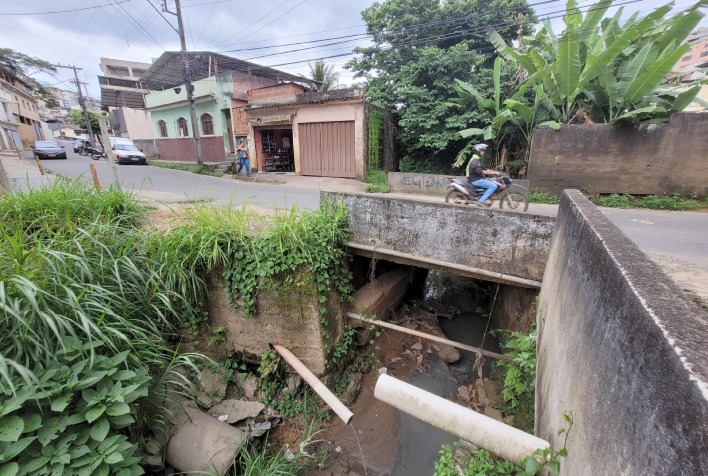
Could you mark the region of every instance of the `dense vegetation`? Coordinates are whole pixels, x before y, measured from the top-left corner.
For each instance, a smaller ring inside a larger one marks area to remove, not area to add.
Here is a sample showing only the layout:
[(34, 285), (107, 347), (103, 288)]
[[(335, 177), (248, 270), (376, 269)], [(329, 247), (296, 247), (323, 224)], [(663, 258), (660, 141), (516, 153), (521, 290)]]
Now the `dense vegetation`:
[[(345, 299), (351, 292), (345, 252), (340, 245), (346, 241), (343, 208), (333, 205), (316, 212), (288, 212), (256, 224), (257, 216), (245, 209), (196, 207), (182, 224), (165, 234), (138, 227), (147, 211), (125, 194), (112, 189), (100, 193), (81, 183), (58, 179), (48, 188), (0, 196), (0, 322), (4, 331), (0, 341), (0, 473), (4, 474), (141, 474), (137, 442), (162, 428), (166, 381), (175, 390), (189, 392), (197, 356), (179, 354), (178, 326), (197, 326), (204, 318), (205, 277), (214, 270), (223, 268), (233, 298), (250, 312), (255, 312), (255, 294), (270, 278), (310, 275), (322, 303), (334, 289)], [(321, 306), (322, 320), (327, 318), (327, 307)]]

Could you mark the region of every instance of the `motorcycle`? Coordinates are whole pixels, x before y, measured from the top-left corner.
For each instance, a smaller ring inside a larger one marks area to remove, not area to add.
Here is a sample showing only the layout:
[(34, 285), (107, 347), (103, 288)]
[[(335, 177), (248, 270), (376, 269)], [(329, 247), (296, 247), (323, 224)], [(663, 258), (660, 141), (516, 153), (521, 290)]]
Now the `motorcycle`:
[(97, 160), (101, 158), (107, 158), (105, 152), (101, 149), (85, 144), (79, 150), (79, 155), (85, 156), (90, 155), (93, 160)]
[[(508, 174), (502, 172), (500, 176), (492, 180), (497, 183), (498, 187), (489, 200), (499, 200), (499, 206), (502, 210), (505, 204), (509, 209), (523, 211), (527, 211), (528, 207), (528, 189), (522, 185), (512, 182)], [(465, 205), (472, 204), (479, 201), (479, 198), (486, 192), (484, 188), (472, 186), (468, 180), (448, 177), (448, 186), (445, 201), (452, 204)]]

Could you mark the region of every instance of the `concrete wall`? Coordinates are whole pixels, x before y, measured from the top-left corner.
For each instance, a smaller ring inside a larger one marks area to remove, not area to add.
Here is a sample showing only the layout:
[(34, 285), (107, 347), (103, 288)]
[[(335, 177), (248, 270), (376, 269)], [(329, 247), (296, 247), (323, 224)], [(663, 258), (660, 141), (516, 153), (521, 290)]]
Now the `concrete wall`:
[[(222, 326), (227, 330), (224, 343), (218, 344), (214, 350), (222, 355), (226, 355), (234, 350), (259, 355), (271, 349), (271, 344), (277, 343), (286, 347), (302, 361), (313, 373), (321, 375), (325, 372), (327, 352), (324, 347), (332, 348), (344, 329), (344, 307), (333, 294), (325, 304), (328, 308), (327, 323), (324, 329), (320, 322), (319, 303), (316, 284), (304, 279), (298, 279), (292, 289), (284, 290), (282, 285), (267, 286), (273, 289), (261, 289), (256, 298), (257, 312), (252, 316), (246, 316), (241, 302), (236, 310), (231, 306), (219, 273), (214, 273), (208, 297), (208, 307), (209, 321), (202, 335), (210, 335), (209, 329), (215, 329)], [(329, 336), (328, 341), (321, 335), (324, 330)]]
[(543, 276), (554, 225), (554, 218), (487, 209), (399, 199), (392, 199), (369, 195), (338, 194), (333, 192), (321, 192), (321, 200), (333, 200), (339, 197), (349, 210), (350, 241), (351, 252), (405, 264), (445, 270), (472, 277), (529, 287), (538, 287)]
[(529, 159), (528, 178), (533, 188), (542, 188), (554, 194), (568, 188), (588, 189), (591, 193), (666, 194), (675, 193), (708, 195), (708, 163), (705, 152), (708, 148), (708, 113), (685, 113), (672, 115), (670, 123), (654, 125), (634, 125), (620, 126), (609, 124), (583, 125), (567, 125), (558, 131), (542, 127), (534, 132)]
[(564, 438), (556, 433), (564, 425), (562, 413), (570, 410), (576, 420), (568, 441), (568, 456), (561, 464), (562, 475), (708, 475), (708, 320), (704, 311), (685, 297), (684, 293), (619, 230), (576, 189), (563, 194), (539, 302), (537, 318), (539, 329), (536, 405), (536, 434), (560, 449)]
[[(393, 172), (388, 173), (388, 182), (393, 191), (397, 192), (428, 195), (435, 196), (445, 196), (447, 192), (448, 180), (446, 175), (411, 173)], [(514, 183), (518, 183), (524, 186), (528, 186), (528, 181), (524, 180), (513, 180)], [(456, 178), (465, 179), (464, 175)]]
[[(150, 112), (146, 110), (140, 110), (124, 107), (115, 109), (111, 113), (111, 121), (114, 129), (117, 129), (116, 136), (131, 138), (133, 141), (138, 140), (152, 140), (157, 136), (153, 131), (152, 121)], [(189, 120), (189, 114), (185, 117)]]
[[(193, 138), (155, 139), (155, 145), (159, 153), (159, 158), (163, 160), (182, 162), (186, 162), (192, 164), (196, 164), (196, 153)], [(225, 154), (222, 137), (201, 137), (200, 140), (202, 155), (202, 159), (204, 163), (222, 163), (225, 159)]]

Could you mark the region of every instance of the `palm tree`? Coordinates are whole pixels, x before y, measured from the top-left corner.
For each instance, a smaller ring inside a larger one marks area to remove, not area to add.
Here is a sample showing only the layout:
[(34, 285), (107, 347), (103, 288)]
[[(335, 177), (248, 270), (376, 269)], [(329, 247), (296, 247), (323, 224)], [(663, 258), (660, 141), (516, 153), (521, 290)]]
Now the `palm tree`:
[(329, 90), (335, 87), (339, 74), (334, 71), (335, 67), (333, 64), (328, 65), (322, 60), (318, 60), (313, 64), (308, 63), (310, 70), (310, 79), (314, 80), (319, 82), (318, 91), (324, 91)]

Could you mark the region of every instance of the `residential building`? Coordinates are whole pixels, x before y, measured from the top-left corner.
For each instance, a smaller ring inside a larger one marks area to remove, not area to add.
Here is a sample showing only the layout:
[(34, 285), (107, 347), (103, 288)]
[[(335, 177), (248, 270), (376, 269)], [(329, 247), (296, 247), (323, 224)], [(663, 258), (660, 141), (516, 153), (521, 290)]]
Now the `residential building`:
[(141, 85), (141, 77), (150, 66), (150, 63), (130, 61), (108, 58), (101, 58), (100, 68), (103, 74), (98, 77), (101, 90), (101, 97), (100, 104), (103, 109), (109, 111), (109, 125), (111, 134), (117, 137), (128, 137), (147, 152), (154, 149), (154, 137), (150, 114), (145, 108), (144, 96), (151, 91)]
[(11, 110), (11, 104), (15, 102), (12, 95), (9, 91), (9, 89), (4, 83), (0, 81), (0, 150), (14, 150), (15, 148), (24, 149), (19, 134), (19, 121), (14, 116)]
[[(249, 138), (247, 128), (242, 128), (237, 132), (234, 127), (233, 113), (248, 105), (248, 91), (265, 86), (277, 85), (284, 81), (296, 84), (314, 84), (311, 80), (216, 53), (206, 52), (188, 52), (203, 161), (209, 163), (222, 162), (228, 153), (234, 153), (238, 140)], [(152, 126), (160, 157), (167, 160), (194, 162), (196, 157), (187, 91), (183, 81), (183, 54), (178, 52), (165, 52), (150, 66), (141, 79), (141, 85), (155, 92), (145, 95), (145, 104), (152, 117)]]
[(700, 28), (687, 37), (687, 43), (691, 44), (691, 49), (685, 54), (677, 64), (675, 68), (676, 72), (684, 72), (694, 70), (700, 67), (704, 67), (708, 66), (708, 28)]
[(20, 142), (22, 148), (27, 148), (35, 141), (45, 139), (42, 128), (38, 102), (32, 95), (32, 88), (15, 74), (8, 70), (0, 67), (0, 83), (5, 91), (9, 93), (13, 101), (8, 103), (9, 112), (13, 115), (13, 119), (20, 123), (18, 127)]
[(248, 92), (248, 104), (236, 114), (235, 126), (237, 134), (247, 132), (252, 165), (262, 172), (293, 172), (300, 175), (363, 179), (374, 157), (378, 163), (374, 166), (387, 170), (397, 170), (393, 153), (393, 138), (390, 114), (366, 101), (363, 89), (342, 89), (320, 92), (308, 92), (300, 85), (289, 83), (255, 89)]

